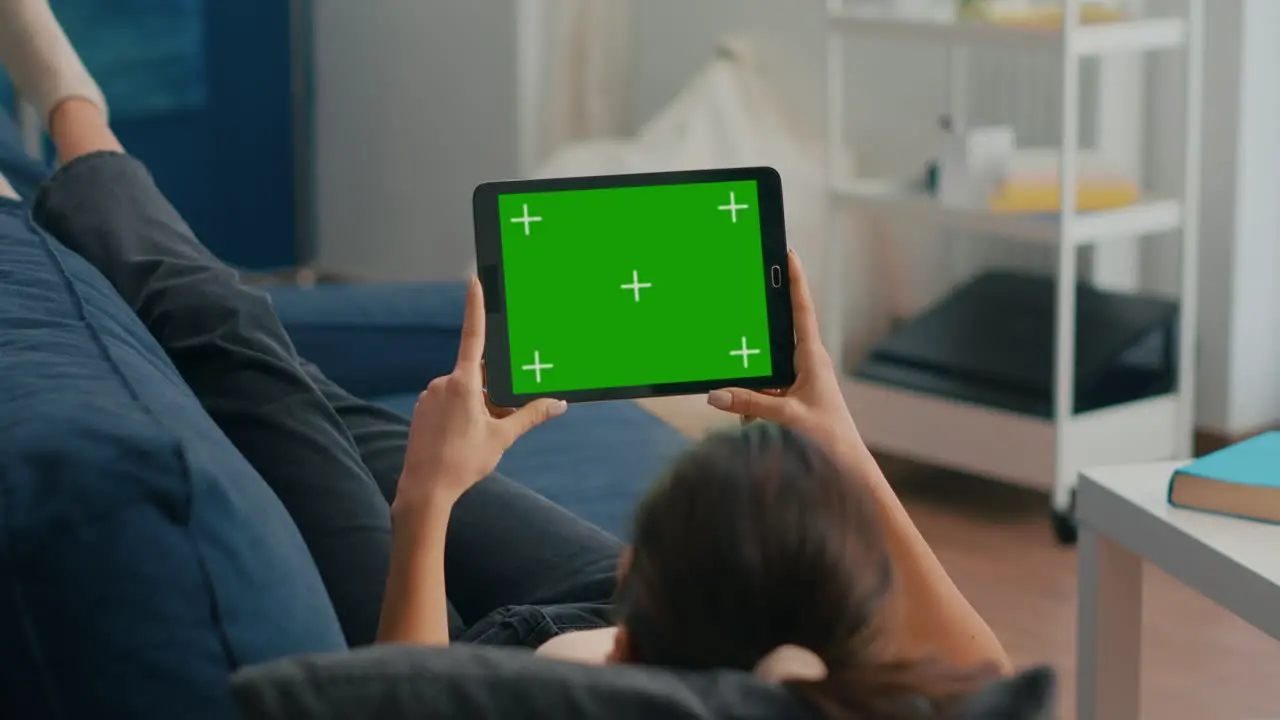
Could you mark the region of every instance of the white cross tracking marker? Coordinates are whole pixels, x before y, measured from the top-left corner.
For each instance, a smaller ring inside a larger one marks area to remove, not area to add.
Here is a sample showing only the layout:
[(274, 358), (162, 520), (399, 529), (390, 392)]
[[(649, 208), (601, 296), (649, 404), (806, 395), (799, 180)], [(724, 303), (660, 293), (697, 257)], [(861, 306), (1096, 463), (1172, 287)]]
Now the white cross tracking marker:
[(633, 271), (633, 284), (621, 284), (621, 289), (633, 291), (635, 296), (635, 302), (639, 302), (640, 298), (640, 289), (653, 287), (651, 283), (640, 283), (638, 277), (638, 271)]
[(511, 218), (511, 223), (524, 223), (524, 231), (526, 236), (530, 236), (530, 226), (532, 222), (537, 222), (542, 221), (542, 217), (530, 216), (528, 204), (527, 203), (523, 205), (523, 217)]
[(533, 370), (535, 373), (535, 379), (537, 384), (541, 384), (541, 374), (544, 369), (551, 369), (555, 366), (551, 364), (542, 364), (540, 360), (540, 353), (537, 351), (534, 352), (534, 364), (522, 366), (522, 370)]
[(740, 350), (730, 351), (730, 355), (742, 355), (743, 367), (745, 368), (749, 368), (749, 355), (758, 354), (762, 351), (758, 349), (748, 349), (747, 339), (744, 335), (742, 338), (742, 349)]
[(750, 207), (745, 204), (736, 204), (736, 195), (732, 190), (730, 193), (730, 203), (727, 205), (723, 205), (718, 207), (719, 210), (727, 210), (731, 212), (732, 222), (736, 225), (737, 211), (741, 209), (747, 209)]

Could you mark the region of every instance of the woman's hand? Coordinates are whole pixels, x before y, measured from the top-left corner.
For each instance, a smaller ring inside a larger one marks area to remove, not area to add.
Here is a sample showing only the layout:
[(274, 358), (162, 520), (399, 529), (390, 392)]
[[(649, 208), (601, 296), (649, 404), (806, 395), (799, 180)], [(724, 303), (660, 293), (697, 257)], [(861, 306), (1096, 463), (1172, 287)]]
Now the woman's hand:
[(567, 407), (563, 400), (540, 399), (514, 412), (491, 407), (485, 391), (482, 361), (485, 338), (485, 315), (482, 290), (478, 280), (473, 279), (467, 293), (465, 315), (457, 363), (451, 374), (433, 380), (419, 398), (414, 410), (405, 462), (395, 501), (396, 506), (441, 503), (451, 506), (470, 487), (494, 470), (504, 452), (521, 436), (539, 424), (564, 413)]
[(790, 252), (789, 264), (796, 345), (794, 360), (797, 376), (794, 385), (780, 393), (766, 393), (737, 388), (713, 391), (708, 396), (708, 403), (714, 407), (746, 417), (756, 417), (786, 425), (807, 435), (833, 451), (851, 441), (857, 441), (857, 431), (843, 397), (834, 365), (822, 342), (815, 308), (805, 276), (795, 253)]
[(542, 398), (513, 413), (492, 408), (484, 391), (483, 352), (485, 336), (485, 315), (481, 285), (474, 278), (469, 286), (457, 364), (451, 374), (432, 381), (415, 406), (404, 465), (393, 506), (393, 543), (387, 584), (379, 625), (379, 641), (447, 646), (450, 642), (444, 565), (447, 530), (453, 505), (468, 489), (495, 468), (504, 451), (529, 429), (566, 411), (565, 402)]
[(796, 338), (795, 364), (798, 378), (792, 387), (777, 395), (738, 389), (710, 392), (708, 402), (715, 407), (747, 417), (753, 416), (788, 425), (822, 444), (834, 457), (847, 463), (851, 473), (869, 483), (879, 503), (881, 520), (894, 570), (894, 582), (886, 611), (885, 644), (906, 661), (935, 655), (961, 669), (992, 663), (1007, 675), (1012, 664), (992, 631), (962, 595), (915, 526), (860, 437), (844, 401), (835, 367), (821, 342), (816, 314), (807, 283), (795, 254), (790, 255), (791, 290)]

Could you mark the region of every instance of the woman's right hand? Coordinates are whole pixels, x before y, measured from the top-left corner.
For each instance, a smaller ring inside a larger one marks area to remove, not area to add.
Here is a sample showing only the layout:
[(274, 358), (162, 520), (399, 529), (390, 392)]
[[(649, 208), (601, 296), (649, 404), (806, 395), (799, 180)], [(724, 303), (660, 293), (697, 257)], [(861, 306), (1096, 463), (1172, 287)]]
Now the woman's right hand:
[(393, 507), (397, 512), (416, 513), (435, 503), (450, 507), (473, 485), (494, 470), (505, 451), (521, 436), (536, 426), (565, 412), (567, 405), (562, 401), (540, 398), (515, 411), (490, 407), (484, 387), (483, 354), (486, 334), (483, 292), (479, 280), (473, 279), (467, 291), (465, 312), (456, 366), (451, 374), (436, 378), (420, 396), (413, 413), (404, 465)]
[(789, 252), (789, 265), (796, 345), (794, 360), (797, 381), (782, 393), (772, 394), (739, 388), (712, 391), (707, 398), (709, 404), (718, 409), (745, 417), (756, 417), (788, 426), (823, 444), (833, 452), (858, 439), (857, 431), (842, 394), (836, 369), (827, 350), (822, 344), (816, 312), (808, 284), (796, 254)]

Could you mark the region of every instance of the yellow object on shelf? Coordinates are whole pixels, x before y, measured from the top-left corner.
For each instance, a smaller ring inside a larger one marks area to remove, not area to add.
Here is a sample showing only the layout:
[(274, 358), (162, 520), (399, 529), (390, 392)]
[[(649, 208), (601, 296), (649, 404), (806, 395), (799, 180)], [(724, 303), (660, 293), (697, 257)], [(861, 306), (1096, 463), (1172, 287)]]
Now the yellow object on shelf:
[[(991, 212), (1002, 214), (1043, 214), (1061, 212), (1061, 184), (1056, 181), (1045, 181), (1027, 182), (1010, 182), (991, 195), (988, 207)], [(1137, 185), (1127, 180), (1117, 179), (1113, 180), (1083, 180), (1078, 183), (1077, 198), (1077, 212), (1098, 211), (1128, 206), (1139, 201), (1141, 193)]]
[[(965, 19), (978, 20), (1007, 27), (1050, 30), (1062, 28), (1064, 12), (1061, 5), (1050, 5), (1020, 8), (1014, 7), (1001, 7), (999, 3), (983, 2), (976, 2), (968, 5), (962, 10), (961, 17)], [(1123, 20), (1125, 16), (1123, 12), (1115, 8), (1100, 4), (1090, 3), (1082, 6), (1080, 12), (1081, 22), (1087, 24), (1113, 22)]]

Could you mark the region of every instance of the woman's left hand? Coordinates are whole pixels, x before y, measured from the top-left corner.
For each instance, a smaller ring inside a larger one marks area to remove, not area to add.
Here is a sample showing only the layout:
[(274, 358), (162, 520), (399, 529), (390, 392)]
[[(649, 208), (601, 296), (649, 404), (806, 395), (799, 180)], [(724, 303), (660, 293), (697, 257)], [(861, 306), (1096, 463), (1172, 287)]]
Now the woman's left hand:
[(482, 362), (485, 336), (485, 314), (482, 290), (479, 281), (473, 278), (467, 293), (465, 315), (457, 363), (452, 374), (434, 379), (419, 398), (414, 410), (405, 462), (395, 501), (396, 506), (438, 503), (451, 505), (474, 484), (494, 470), (504, 452), (521, 436), (538, 425), (565, 412), (567, 405), (563, 400), (541, 399), (513, 412), (491, 407), (485, 391)]

